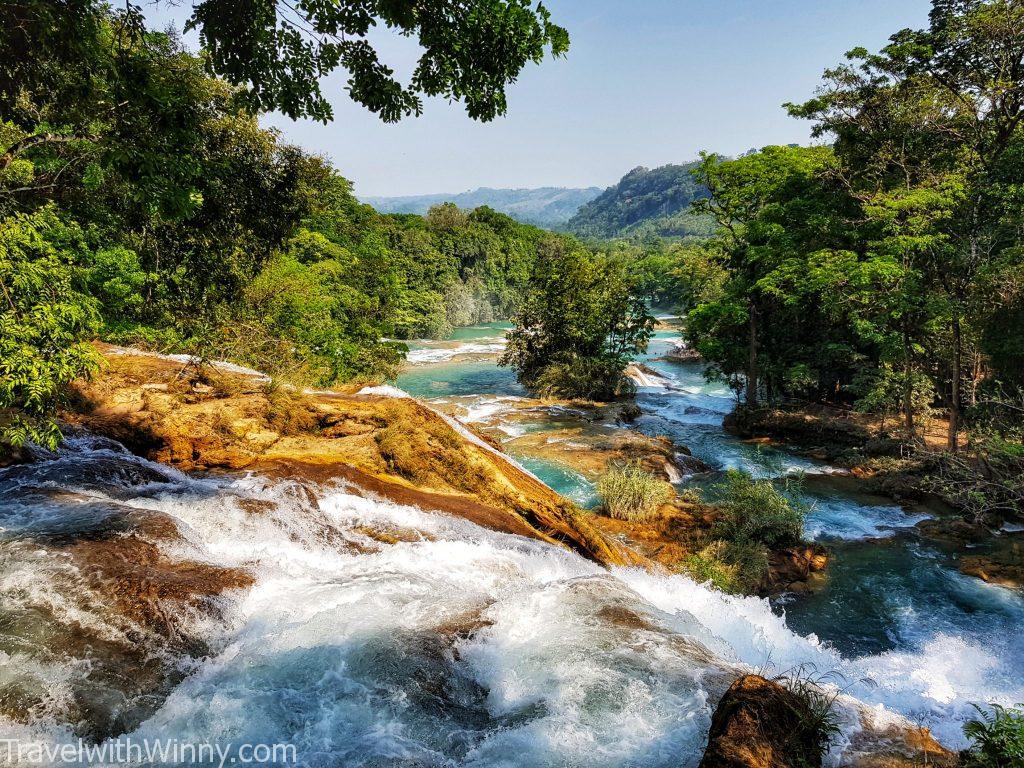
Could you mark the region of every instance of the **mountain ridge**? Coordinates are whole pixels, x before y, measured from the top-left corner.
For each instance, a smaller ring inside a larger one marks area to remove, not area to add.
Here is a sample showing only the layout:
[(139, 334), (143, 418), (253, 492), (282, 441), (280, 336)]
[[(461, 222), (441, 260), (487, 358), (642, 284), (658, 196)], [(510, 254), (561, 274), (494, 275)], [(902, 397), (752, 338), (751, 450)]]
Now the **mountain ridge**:
[(615, 184), (581, 207), (567, 225), (567, 230), (581, 237), (602, 239), (655, 237), (674, 238), (707, 237), (714, 231), (709, 217), (693, 213), (690, 208), (693, 201), (707, 196), (707, 189), (695, 179), (692, 172), (698, 165), (698, 160), (683, 164), (669, 164), (653, 168), (638, 166), (629, 171)]
[(402, 196), (359, 196), (361, 201), (386, 214), (424, 214), (433, 206), (450, 202), (462, 208), (490, 207), (524, 223), (551, 228), (563, 228), (582, 206), (604, 192), (600, 187), (579, 188), (547, 186), (534, 188), (506, 188), (482, 187), (457, 193), (438, 193)]

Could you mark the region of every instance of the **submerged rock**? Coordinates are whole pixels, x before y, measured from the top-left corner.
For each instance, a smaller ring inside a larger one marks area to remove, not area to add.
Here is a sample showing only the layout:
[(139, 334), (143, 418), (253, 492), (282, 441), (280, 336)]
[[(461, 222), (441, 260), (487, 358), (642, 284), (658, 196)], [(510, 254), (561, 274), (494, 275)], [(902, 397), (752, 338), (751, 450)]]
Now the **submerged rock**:
[(808, 704), (800, 697), (778, 684), (756, 675), (745, 675), (734, 682), (719, 703), (712, 720), (707, 747), (699, 768), (821, 768), (824, 745), (820, 743), (817, 731), (809, 725), (815, 717)]
[(493, 444), (507, 447), (516, 454), (551, 462), (571, 470), (591, 482), (595, 481), (613, 464), (636, 464), (660, 479), (677, 482), (687, 476), (710, 471), (707, 464), (691, 456), (688, 448), (674, 443), (667, 436), (655, 436), (623, 426), (638, 419), (643, 413), (634, 401), (604, 404), (517, 398), (497, 399), (481, 408), (472, 401), (462, 402), (455, 399), (440, 406), (453, 415), (474, 419), (470, 423), (481, 436)]
[(130, 731), (157, 710), (166, 696), (186, 675), (192, 661), (211, 653), (204, 626), (222, 624), (229, 597), (253, 585), (254, 577), (247, 569), (223, 566), (188, 558), (189, 547), (173, 518), (163, 513), (94, 499), (85, 494), (48, 488), (45, 484), (62, 478), (65, 462), (52, 462), (7, 480), (6, 514), (0, 516), (6, 530), (0, 540), (0, 655), (6, 659), (4, 686), (0, 686), (0, 715), (14, 722), (63, 721), (81, 738), (97, 740)]

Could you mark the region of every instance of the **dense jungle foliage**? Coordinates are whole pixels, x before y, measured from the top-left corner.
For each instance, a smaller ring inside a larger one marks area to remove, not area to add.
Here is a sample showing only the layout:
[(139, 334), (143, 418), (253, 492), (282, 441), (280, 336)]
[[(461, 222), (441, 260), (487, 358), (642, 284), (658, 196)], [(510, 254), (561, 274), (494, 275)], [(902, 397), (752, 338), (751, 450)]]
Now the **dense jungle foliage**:
[[(487, 3), (473, 14), (450, 16), (441, 3), (424, 3), (413, 17), (388, 4), (378, 22), (419, 34), (425, 56), (409, 87), (398, 88), (363, 39), (373, 18), (362, 2), (280, 8), (268, 17), (234, 13), (233, 4), (210, 0), (197, 4), (192, 22), (206, 47), (200, 56), (187, 51), (173, 33), (149, 31), (135, 5), (116, 10), (89, 0), (28, 0), (3, 5), (0, 18), (0, 444), (53, 443), (58, 438), (51, 417), (68, 382), (96, 366), (91, 338), (235, 360), (299, 383), (320, 384), (393, 376), (403, 357), (402, 338), (446, 334), (452, 327), (511, 315), (522, 304), (539, 244), (556, 237), (483, 208), (468, 213), (444, 204), (421, 216), (382, 216), (354, 199), (349, 183), (323, 159), (283, 143), (275, 132), (259, 128), (257, 109), (268, 108), (326, 119), (330, 111), (309, 71), (342, 65), (350, 72), (351, 97), (390, 120), (419, 110), (419, 94), (444, 94), (464, 101), (471, 115), (485, 120), (505, 111), (504, 89), (526, 62), (564, 51), (568, 38), (542, 7), (520, 0)], [(298, 35), (296, 13), (335, 29), (314, 44)]]
[(835, 143), (816, 147), (768, 147), (733, 160), (707, 154), (694, 175), (710, 192), (694, 208), (714, 217), (719, 231), (709, 242), (681, 251), (673, 270), (682, 281), (674, 290), (688, 313), (689, 338), (719, 374), (731, 380), (749, 406), (797, 399), (859, 405), (863, 410), (898, 415), (908, 438), (918, 437), (923, 419), (935, 413), (948, 419), (948, 449), (956, 451), (965, 425), (1020, 439), (1024, 369), (1024, 7), (1018, 0), (935, 1), (929, 29), (899, 31), (879, 54), (854, 49), (843, 64), (829, 71), (815, 98), (789, 107), (791, 114), (814, 121), (814, 133)]
[(829, 405), (866, 412), (889, 424), (888, 457), (898, 460), (879, 469), (911, 476), (915, 493), (935, 494), (976, 519), (995, 521), (1024, 512), (1024, 253), (1024, 6), (1019, 0), (934, 0), (928, 29), (899, 31), (879, 54), (853, 49), (844, 63), (828, 71), (814, 98), (787, 106), (792, 115), (813, 121), (814, 134), (830, 143), (807, 148), (771, 146), (732, 160), (707, 153), (693, 175), (709, 194), (693, 203), (695, 212), (713, 217), (718, 229), (711, 239), (665, 252), (666, 265), (649, 273), (659, 291), (673, 297), (687, 315), (687, 339), (710, 365), (709, 374), (729, 380), (755, 423), (766, 406)]
[[(257, 122), (259, 108), (329, 119), (325, 97), (307, 81), (316, 67), (349, 69), (352, 97), (389, 120), (417, 112), (420, 96), (442, 92), (465, 102), (472, 116), (487, 120), (505, 109), (504, 87), (527, 61), (564, 51), (568, 40), (543, 9), (523, 0), (490, 1), (471, 19), (445, 17), (441, 3), (426, 3), (414, 19), (389, 6), (377, 21), (419, 35), (425, 57), (408, 87), (395, 84), (363, 39), (374, 17), (359, 3), (287, 7), (266, 18), (229, 18), (229, 2), (199, 2), (191, 23), (206, 48), (194, 55), (172, 33), (148, 31), (136, 7), (113, 10), (89, 0), (26, 0), (3, 5), (0, 44), (0, 408), (4, 443), (55, 440), (51, 417), (66, 383), (95, 365), (91, 338), (232, 359), (296, 382), (319, 385), (390, 378), (403, 360), (403, 339), (445, 335), (452, 327), (495, 319), (517, 319), (504, 362), (540, 394), (604, 399), (629, 392), (622, 368), (651, 336), (650, 306), (674, 306), (686, 313), (688, 340), (751, 408), (795, 399), (838, 404), (898, 418), (910, 443), (933, 414), (948, 419), (948, 449), (956, 452), (965, 434), (1002, 446), (990, 466), (1017, 466), (1024, 401), (1024, 193), (1024, 10), (1019, 0), (935, 0), (928, 30), (898, 32), (882, 53), (853, 50), (808, 102), (789, 106), (790, 113), (813, 121), (821, 147), (770, 147), (733, 159), (707, 154), (696, 164), (636, 170), (578, 212), (572, 228), (589, 238), (613, 238), (590, 245), (519, 223), (486, 207), (468, 211), (443, 203), (423, 215), (382, 215), (354, 199), (350, 184), (323, 159), (290, 146)], [(314, 45), (297, 31), (295, 13), (311, 15), (336, 30)], [(470, 52), (459, 42), (497, 34), (515, 55), (496, 45)], [(241, 34), (250, 35), (251, 49), (236, 48)]]
[(608, 401), (635, 391), (631, 381), (622, 372), (637, 353), (645, 351), (656, 321), (648, 310), (641, 282), (637, 279), (634, 262), (628, 254), (591, 252), (569, 238), (552, 238), (539, 250), (523, 306), (516, 316), (516, 328), (507, 334), (508, 344), (499, 364), (515, 367), (520, 381), (534, 392), (545, 397)]
[(648, 241), (659, 239), (704, 238), (714, 233), (714, 222), (710, 217), (696, 213), (690, 206), (694, 201), (706, 197), (707, 191), (693, 174), (696, 163), (668, 165), (653, 169), (638, 167), (626, 174), (620, 181), (580, 208), (567, 225), (567, 230), (581, 237), (601, 239), (624, 239)]

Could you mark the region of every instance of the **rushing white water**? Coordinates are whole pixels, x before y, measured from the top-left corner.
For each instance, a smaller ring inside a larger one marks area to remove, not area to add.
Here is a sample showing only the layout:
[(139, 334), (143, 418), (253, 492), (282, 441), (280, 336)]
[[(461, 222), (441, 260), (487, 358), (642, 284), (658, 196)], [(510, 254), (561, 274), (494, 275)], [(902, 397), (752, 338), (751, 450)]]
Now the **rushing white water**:
[[(735, 674), (771, 662), (778, 671), (810, 664), (820, 673), (835, 671), (850, 683), (848, 693), (885, 712), (901, 712), (955, 744), (971, 701), (1019, 699), (1023, 693), (1012, 639), (973, 642), (939, 632), (922, 648), (848, 660), (812, 636), (800, 637), (761, 599), (729, 597), (681, 576), (661, 576), (633, 569), (607, 571), (561, 548), (480, 528), (468, 522), (364, 497), (345, 487), (320, 488), (311, 496), (294, 483), (253, 477), (193, 480), (103, 446), (86, 446), (24, 474), (0, 473), (0, 485), (15, 502), (2, 519), (5, 561), (1, 587), (5, 600), (48, 604), (60, 622), (117, 626), (108, 609), (82, 599), (88, 588), (73, 579), (74, 568), (31, 546), (35, 537), (82, 535), (99, 524), (68, 521), (68, 508), (82, 509), (81, 515), (157, 512), (176, 521), (183, 538), (162, 543), (166, 555), (249, 569), (257, 577), (254, 587), (227, 595), (221, 620), (198, 627), (210, 641), (211, 654), (198, 660), (177, 659), (186, 676), (130, 734), (136, 739), (173, 738), (193, 742), (294, 744), (305, 765), (388, 766), (693, 766), (699, 761), (714, 704)], [(26, 725), (0, 719), (0, 733), (58, 743), (73, 740), (73, 728), (59, 717), (71, 678), (89, 673), (58, 658), (0, 656), (0, 678), (32, 674), (51, 696), (39, 717)], [(391, 545), (380, 545), (366, 530), (416, 532)], [(845, 698), (840, 709), (847, 735), (857, 728), (857, 709)], [(67, 505), (39, 493), (46, 487), (74, 496)]]
[[(883, 499), (867, 496), (855, 481), (825, 463), (769, 445), (745, 443), (722, 432), (722, 419), (736, 405), (733, 393), (722, 383), (705, 381), (700, 366), (661, 360), (674, 338), (665, 332), (641, 360), (662, 376), (646, 373), (636, 400), (644, 413), (633, 426), (651, 435), (666, 435), (715, 468), (740, 468), (757, 477), (776, 478), (798, 475), (805, 477), (805, 492), (812, 509), (806, 520), (806, 536), (828, 543), (833, 555), (826, 588), (812, 595), (777, 599), (775, 611), (786, 615), (769, 619), (765, 602), (756, 600), (759, 628), (733, 633), (714, 629), (736, 651), (751, 634), (760, 640), (756, 648), (782, 666), (812, 663), (822, 672), (836, 670), (854, 683), (851, 691), (865, 701), (884, 706), (929, 726), (950, 746), (963, 746), (962, 720), (974, 714), (971, 703), (1013, 704), (1024, 699), (1024, 671), (1017, 660), (1024, 657), (1024, 595), (959, 573), (954, 555), (918, 538), (913, 527), (926, 516), (926, 511), (909, 511)], [(538, 412), (536, 423), (503, 419), (508, 399), (516, 397), (510, 372), (459, 363), (431, 371), (432, 379), (443, 380), (446, 397), (456, 396), (465, 416), (482, 421), (492, 430), (543, 430), (549, 416)], [(569, 473), (537, 465), (534, 471), (562, 492), (586, 502), (590, 496)], [(699, 617), (711, 627), (719, 616), (730, 616), (735, 612), (711, 601)], [(431, 396), (435, 389), (415, 373), (405, 380), (418, 396)], [(646, 602), (660, 605), (650, 589), (637, 589)], [(695, 594), (671, 581), (671, 594)], [(740, 659), (757, 664), (757, 653), (738, 653)], [(833, 644), (812, 641), (815, 633)], [(691, 603), (676, 604), (692, 611)]]
[(477, 355), (488, 355), (497, 354), (503, 351), (505, 347), (504, 339), (495, 339), (490, 341), (485, 340), (475, 343), (463, 343), (455, 345), (441, 345), (429, 342), (419, 342), (420, 346), (409, 351), (407, 355), (408, 363), (415, 365), (448, 361), (458, 357)]
[[(788, 616), (762, 599), (730, 597), (686, 578), (623, 568), (608, 571), (556, 546), (485, 530), (462, 520), (364, 497), (354, 487), (311, 487), (254, 476), (197, 480), (133, 457), (104, 441), (81, 441), (53, 460), (0, 473), (0, 737), (73, 744), (85, 718), (100, 719), (99, 739), (119, 736), (239, 745), (246, 742), (294, 744), (301, 764), (312, 766), (696, 766), (715, 704), (735, 674), (768, 666), (779, 672), (801, 668), (846, 687), (839, 710), (844, 730), (830, 757), (836, 764), (863, 716), (885, 723), (900, 716), (929, 727), (950, 747), (964, 745), (961, 729), (975, 703), (1024, 701), (1024, 602), (1019, 594), (961, 575), (935, 552), (902, 534), (920, 518), (880, 501), (850, 499), (838, 491), (823, 464), (769, 448), (747, 445), (721, 434), (721, 418), (733, 405), (728, 389), (702, 382), (699, 369), (650, 362), (670, 383), (640, 392), (641, 430), (669, 436), (718, 468), (741, 467), (763, 477), (814, 472), (807, 532), (837, 546), (827, 592), (787, 603)], [(256, 582), (189, 609), (167, 602), (177, 635), (170, 640), (111, 606), (67, 546), (126, 534), (149, 514), (173, 520), (182, 536), (157, 540), (166, 557), (247, 570)], [(458, 370), (416, 368), (409, 381), (460, 405), (467, 419), (519, 434), (525, 424), (502, 419), (521, 399), (509, 373), (475, 361)], [(566, 476), (559, 487), (582, 501), (589, 491)], [(552, 484), (551, 470), (520, 459)], [(380, 544), (373, 530), (393, 534), (398, 543)], [(16, 721), (8, 717), (20, 702), (29, 702)]]

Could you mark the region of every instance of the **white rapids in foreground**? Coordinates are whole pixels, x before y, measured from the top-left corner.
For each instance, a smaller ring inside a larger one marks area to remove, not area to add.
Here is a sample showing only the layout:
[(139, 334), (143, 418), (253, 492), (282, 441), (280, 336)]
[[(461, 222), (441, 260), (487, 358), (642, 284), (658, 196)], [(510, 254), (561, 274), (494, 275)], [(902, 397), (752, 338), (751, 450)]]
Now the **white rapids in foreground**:
[[(175, 518), (187, 539), (174, 554), (253, 569), (258, 583), (237, 598), (225, 624), (214, 630), (214, 656), (200, 662), (154, 713), (130, 735), (134, 739), (172, 738), (190, 742), (295, 744), (300, 764), (320, 766), (695, 766), (700, 759), (714, 705), (734, 675), (770, 663), (778, 672), (810, 664), (821, 674), (834, 671), (849, 683), (840, 705), (844, 734), (831, 756), (836, 759), (863, 714), (886, 723), (896, 710), (927, 726), (955, 747), (970, 702), (994, 694), (985, 684), (991, 667), (1005, 661), (955, 638), (941, 638), (920, 653), (891, 653), (850, 662), (812, 637), (798, 637), (761, 599), (728, 597), (681, 576), (659, 576), (633, 569), (605, 570), (563, 549), (511, 535), (494, 533), (458, 519), (361, 497), (342, 487), (321, 488), (312, 500), (291, 482), (272, 482), (253, 476), (233, 480), (191, 480), (171, 472), (172, 485), (162, 492), (101, 494), (103, 503), (163, 511)], [(0, 720), (0, 732), (57, 743), (74, 741), (69, 727), (44, 719), (28, 726)], [(368, 527), (413, 529), (423, 536), (382, 547), (362, 532)], [(59, 693), (60, 669), (39, 671)], [(642, 621), (615, 620), (624, 611), (636, 613)], [(245, 501), (269, 502), (259, 514)], [(18, 661), (3, 657), (0, 673)]]

